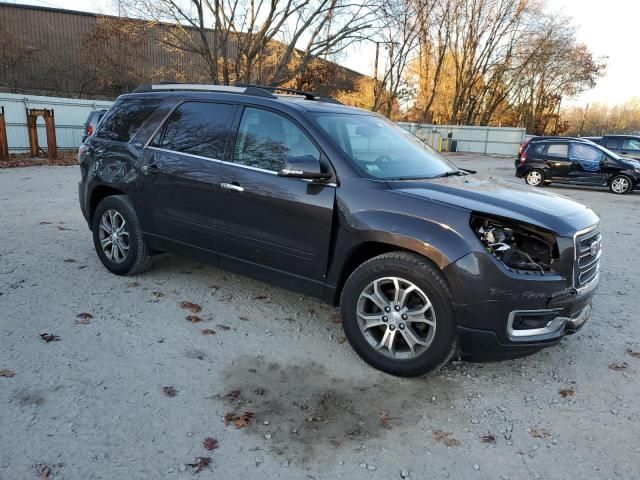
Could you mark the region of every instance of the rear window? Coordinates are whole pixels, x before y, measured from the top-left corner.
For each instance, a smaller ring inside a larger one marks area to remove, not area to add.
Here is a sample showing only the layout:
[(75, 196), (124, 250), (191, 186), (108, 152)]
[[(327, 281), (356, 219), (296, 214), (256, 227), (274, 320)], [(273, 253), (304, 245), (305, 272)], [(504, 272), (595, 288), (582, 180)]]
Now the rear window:
[(152, 99), (133, 99), (131, 100), (122, 100), (116, 103), (107, 113), (96, 134), (97, 137), (109, 140), (124, 142), (128, 142), (137, 132), (146, 120), (151, 114), (160, 104), (160, 100)]

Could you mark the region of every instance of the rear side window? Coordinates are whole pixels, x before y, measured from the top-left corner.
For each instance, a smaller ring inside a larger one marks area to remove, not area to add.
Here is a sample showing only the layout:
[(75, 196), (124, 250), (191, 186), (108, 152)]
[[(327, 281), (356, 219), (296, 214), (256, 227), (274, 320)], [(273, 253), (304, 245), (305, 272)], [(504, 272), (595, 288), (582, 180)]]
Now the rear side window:
[(563, 158), (568, 158), (568, 144), (549, 144), (547, 151), (547, 155), (552, 157)]
[(234, 154), (233, 162), (266, 170), (275, 171), (280, 170), (286, 156), (303, 156), (310, 155), (319, 160), (321, 154), (304, 132), (293, 123), (281, 115), (269, 111), (253, 108), (245, 108), (240, 124)]
[(97, 137), (109, 140), (124, 142), (128, 142), (137, 132), (146, 120), (151, 114), (160, 104), (160, 100), (150, 99), (133, 99), (120, 101), (107, 113), (96, 134)]
[(226, 104), (202, 102), (186, 102), (181, 105), (173, 112), (161, 134), (160, 138), (155, 138), (153, 145), (169, 150), (215, 159), (223, 159), (225, 144), (228, 133), (230, 119), (235, 109), (232, 105)]
[(610, 139), (606, 139), (605, 147), (609, 149), (617, 149), (619, 140), (615, 138), (608, 138)]

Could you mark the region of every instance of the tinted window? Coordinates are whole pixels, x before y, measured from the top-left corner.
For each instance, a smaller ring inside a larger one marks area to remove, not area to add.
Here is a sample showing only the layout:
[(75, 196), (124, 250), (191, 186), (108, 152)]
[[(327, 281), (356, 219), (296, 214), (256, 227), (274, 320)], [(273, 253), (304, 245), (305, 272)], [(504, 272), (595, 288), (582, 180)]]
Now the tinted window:
[(618, 139), (612, 138), (608, 138), (610, 139), (606, 139), (605, 146), (608, 149), (617, 149), (618, 147)]
[(603, 152), (596, 148), (590, 145), (577, 143), (571, 145), (571, 158), (574, 163), (578, 163), (582, 168), (583, 170), (591, 172), (596, 172), (600, 170), (600, 163), (604, 158)]
[(568, 158), (568, 144), (549, 144), (547, 151), (547, 155), (553, 157), (564, 158)]
[(545, 146), (545, 144), (533, 144), (531, 147), (531, 152), (537, 154), (542, 154), (544, 150)]
[(96, 134), (97, 137), (115, 141), (128, 142), (136, 133), (145, 121), (158, 106), (160, 102), (159, 100), (139, 99), (128, 100), (120, 101), (107, 113)]
[(640, 140), (634, 139), (624, 139), (622, 143), (622, 145), (621, 149), (623, 150), (632, 151), (630, 150), (640, 151)]
[(235, 107), (231, 105), (201, 102), (188, 102), (179, 106), (172, 114), (162, 132), (161, 137), (154, 140), (153, 145), (166, 149), (220, 160), (223, 157), (228, 124)]
[(310, 155), (317, 159), (321, 158), (320, 153), (303, 131), (285, 117), (269, 111), (252, 108), (245, 108), (240, 124), (235, 148), (233, 161), (240, 164), (273, 171), (278, 171), (281, 167), (286, 156), (301, 156)]

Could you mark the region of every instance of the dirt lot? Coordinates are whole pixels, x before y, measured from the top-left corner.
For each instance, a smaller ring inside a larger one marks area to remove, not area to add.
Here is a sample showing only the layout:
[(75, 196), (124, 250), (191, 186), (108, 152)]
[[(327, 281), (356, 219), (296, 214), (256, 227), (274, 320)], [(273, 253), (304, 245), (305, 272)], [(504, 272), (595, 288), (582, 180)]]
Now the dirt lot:
[[(63, 478), (68, 479), (130, 479), (191, 478), (199, 457), (211, 457), (211, 465), (201, 465), (200, 478), (383, 479), (403, 478), (501, 479), (640, 478), (640, 353), (639, 285), (640, 192), (620, 198), (600, 189), (549, 188), (591, 205), (602, 217), (604, 236), (603, 272), (591, 319), (582, 331), (558, 346), (524, 359), (482, 364), (453, 362), (437, 375), (404, 381), (376, 372), (359, 360), (345, 341), (334, 309), (316, 301), (177, 257), (160, 257), (147, 275), (125, 279), (106, 273), (94, 253), (90, 235), (77, 205), (77, 167), (38, 167), (0, 170), (0, 372), (0, 479)], [(458, 166), (512, 179), (513, 160), (457, 156)], [(224, 424), (226, 413), (255, 412), (246, 429)], [(195, 314), (180, 307), (183, 300), (199, 304), (203, 310)], [(219, 447), (208, 451), (202, 443), (209, 437), (217, 440)], [(60, 338), (46, 343), (39, 335), (44, 332)], [(186, 315), (197, 315), (203, 321), (192, 324)]]

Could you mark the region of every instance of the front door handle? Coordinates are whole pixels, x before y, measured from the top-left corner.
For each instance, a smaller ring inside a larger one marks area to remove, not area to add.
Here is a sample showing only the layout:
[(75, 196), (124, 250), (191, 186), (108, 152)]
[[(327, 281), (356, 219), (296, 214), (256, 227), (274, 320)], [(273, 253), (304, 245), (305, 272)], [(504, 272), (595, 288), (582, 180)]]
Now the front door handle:
[(224, 189), (239, 192), (244, 192), (244, 188), (239, 185), (235, 183), (221, 183), (220, 186)]

